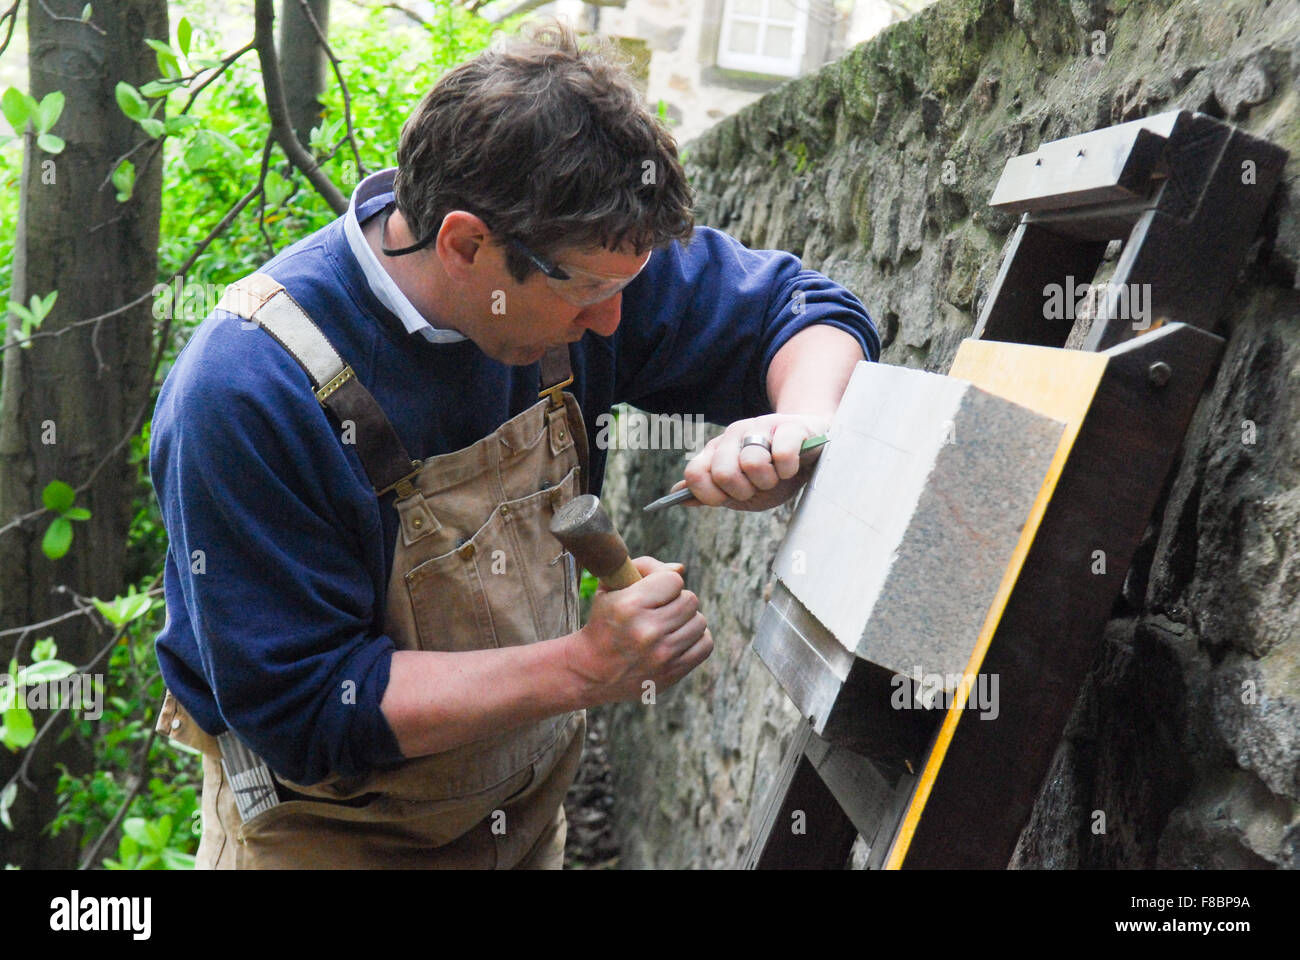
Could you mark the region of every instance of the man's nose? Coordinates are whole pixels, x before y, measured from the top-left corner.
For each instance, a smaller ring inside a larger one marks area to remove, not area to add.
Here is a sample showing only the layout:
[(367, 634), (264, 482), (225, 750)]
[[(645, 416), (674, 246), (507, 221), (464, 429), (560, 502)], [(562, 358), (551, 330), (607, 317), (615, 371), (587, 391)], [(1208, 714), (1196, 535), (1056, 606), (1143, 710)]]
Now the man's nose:
[(602, 336), (609, 336), (613, 334), (619, 324), (621, 316), (621, 305), (622, 291), (596, 304), (584, 308), (575, 319), (575, 323)]

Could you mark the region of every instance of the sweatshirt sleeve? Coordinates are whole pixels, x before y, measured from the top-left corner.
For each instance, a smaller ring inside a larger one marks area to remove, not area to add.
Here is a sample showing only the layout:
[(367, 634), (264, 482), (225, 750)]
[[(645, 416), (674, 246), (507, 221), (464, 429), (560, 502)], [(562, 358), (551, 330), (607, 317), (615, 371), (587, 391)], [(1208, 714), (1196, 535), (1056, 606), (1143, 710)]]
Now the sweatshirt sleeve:
[(689, 244), (674, 243), (655, 252), (643, 273), (626, 289), (621, 323), (615, 334), (615, 402), (627, 402), (655, 413), (701, 414), (711, 422), (720, 424), (772, 412), (766, 389), (767, 370), (773, 357), (792, 336), (814, 323), (830, 324), (855, 336), (867, 360), (878, 361), (881, 341), (866, 309), (854, 294), (817, 272), (803, 269), (798, 258), (784, 251), (751, 250), (723, 232), (699, 226)]
[[(296, 783), (313, 784), (332, 774), (350, 776), (402, 760), (397, 742), (378, 706), (387, 682), (394, 643), (372, 625), (378, 589), (366, 551), (383, 549), (360, 532), (378, 526), (377, 505), (358, 466), (353, 466), (302, 369), (262, 331), (228, 314), (209, 318), (183, 350), (160, 393), (153, 423), (149, 466), (168, 533), (176, 591), (169, 591), (169, 621), (180, 621), (197, 646), (206, 683), (213, 692), (222, 722), (282, 776)], [(167, 645), (167, 627), (158, 648)]]

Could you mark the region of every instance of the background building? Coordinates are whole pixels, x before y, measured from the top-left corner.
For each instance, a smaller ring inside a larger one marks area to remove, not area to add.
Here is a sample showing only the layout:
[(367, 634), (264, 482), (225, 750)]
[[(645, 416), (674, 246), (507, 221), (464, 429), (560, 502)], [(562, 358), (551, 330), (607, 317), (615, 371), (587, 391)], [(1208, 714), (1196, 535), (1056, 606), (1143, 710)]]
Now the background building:
[(593, 4), (575, 0), (557, 0), (534, 7), (537, 13), (558, 15), (578, 27), (618, 39), (645, 71), (646, 96), (653, 105), (661, 101), (680, 144), (685, 142), (792, 77), (814, 71), (889, 25), (928, 5), (930, 0), (891, 2), (884, 0), (624, 0), (620, 5)]

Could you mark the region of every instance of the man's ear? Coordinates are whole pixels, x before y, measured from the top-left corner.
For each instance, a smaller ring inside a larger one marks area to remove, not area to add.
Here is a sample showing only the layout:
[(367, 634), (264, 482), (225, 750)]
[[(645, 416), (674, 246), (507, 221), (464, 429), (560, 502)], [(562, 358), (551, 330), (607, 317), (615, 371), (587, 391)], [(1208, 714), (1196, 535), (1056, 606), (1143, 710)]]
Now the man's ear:
[(489, 230), (481, 219), (466, 211), (454, 210), (445, 215), (436, 239), (435, 251), (441, 262), (446, 273), (451, 279), (464, 282), (471, 279), (475, 269), (483, 265)]

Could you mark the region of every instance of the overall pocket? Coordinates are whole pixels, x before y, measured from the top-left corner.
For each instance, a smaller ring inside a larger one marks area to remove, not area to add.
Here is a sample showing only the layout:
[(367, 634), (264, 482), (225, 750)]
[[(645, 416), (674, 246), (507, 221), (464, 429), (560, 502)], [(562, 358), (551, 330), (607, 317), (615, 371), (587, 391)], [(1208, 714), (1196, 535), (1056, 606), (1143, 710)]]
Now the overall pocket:
[(413, 568), (405, 577), (421, 650), (431, 651), (458, 652), (496, 647), (494, 624), (487, 604), (486, 588), (481, 579), (477, 556), (488, 544), (499, 541), (499, 535), (493, 536), (494, 517), (453, 551), (431, 559)]
[(564, 551), (548, 530), (554, 510), (573, 495), (578, 478), (575, 468), (558, 484), (543, 487), (535, 493), (498, 504), (483, 524), (452, 550), (413, 567), (405, 577), (421, 650), (455, 652), (525, 644), (562, 635), (573, 629), (566, 627), (573, 617), (570, 594), (577, 590), (569, 564), (562, 559)]

